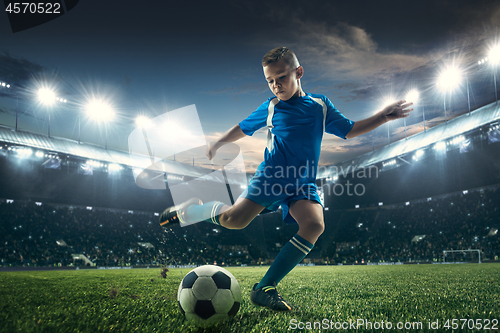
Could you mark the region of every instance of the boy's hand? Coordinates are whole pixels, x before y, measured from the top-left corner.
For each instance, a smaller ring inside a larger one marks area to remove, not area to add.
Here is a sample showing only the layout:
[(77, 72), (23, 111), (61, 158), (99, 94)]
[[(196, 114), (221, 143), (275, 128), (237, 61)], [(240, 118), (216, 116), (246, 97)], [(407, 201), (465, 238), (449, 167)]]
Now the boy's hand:
[(207, 145), (206, 156), (207, 156), (209, 160), (211, 160), (215, 157), (217, 149), (216, 150), (213, 143), (208, 143)]
[(399, 101), (389, 105), (382, 110), (381, 112), (384, 117), (385, 117), (386, 121), (389, 121), (397, 119), (404, 118), (408, 117), (410, 112), (413, 111), (413, 108), (409, 109), (407, 108), (414, 104), (412, 103), (406, 103), (406, 100), (401, 100)]
[(240, 128), (239, 123), (233, 127), (215, 142), (209, 143), (207, 145), (206, 155), (211, 161), (215, 157), (217, 150), (226, 144), (236, 141), (246, 136), (246, 135)]
[(407, 108), (414, 104), (412, 103), (408, 103), (407, 104), (405, 100), (401, 100), (386, 107), (382, 110), (374, 115), (368, 118), (358, 121), (356, 121), (350, 131), (346, 136), (347, 139), (355, 137), (371, 131), (376, 128), (389, 121), (397, 119), (404, 118), (408, 117), (410, 112), (413, 111), (413, 108), (409, 109)]

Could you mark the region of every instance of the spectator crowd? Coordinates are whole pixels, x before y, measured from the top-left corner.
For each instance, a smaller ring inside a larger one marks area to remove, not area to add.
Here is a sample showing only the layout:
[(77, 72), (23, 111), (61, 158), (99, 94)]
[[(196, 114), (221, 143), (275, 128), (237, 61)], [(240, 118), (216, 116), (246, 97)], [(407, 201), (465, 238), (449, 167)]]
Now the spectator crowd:
[[(297, 226), (284, 225), (279, 213), (261, 215), (245, 230), (229, 230), (207, 223), (200, 223), (186, 227), (174, 226), (164, 229), (159, 226), (157, 217), (153, 213), (116, 211), (103, 209), (77, 208), (15, 201), (0, 203), (0, 267), (17, 266), (59, 266), (82, 265), (111, 266), (186, 265), (216, 264), (221, 265), (257, 265), (270, 263), (282, 247), (297, 232)], [(481, 249), (482, 260), (497, 260), (500, 253), (500, 242), (498, 231), (500, 224), (500, 192), (497, 188), (469, 193), (450, 195), (443, 198), (393, 206), (339, 211), (334, 221), (325, 220), (326, 230), (306, 260), (324, 264), (343, 264), (383, 262), (415, 262), (443, 260), (443, 250)], [(88, 258), (88, 262), (73, 258), (73, 254), (82, 254)], [(466, 256), (454, 255), (449, 260), (467, 260)]]

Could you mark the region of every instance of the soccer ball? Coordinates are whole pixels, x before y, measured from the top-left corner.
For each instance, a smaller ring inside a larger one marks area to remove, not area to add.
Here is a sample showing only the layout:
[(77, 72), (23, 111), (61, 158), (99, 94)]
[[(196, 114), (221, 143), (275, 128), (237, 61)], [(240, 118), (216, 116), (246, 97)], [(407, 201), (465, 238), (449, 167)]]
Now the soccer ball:
[(177, 298), (180, 309), (187, 320), (194, 321), (201, 324), (207, 324), (219, 321), (233, 316), (238, 312), (241, 301), (241, 289), (235, 277), (227, 270), (218, 266), (210, 265), (206, 265), (195, 268), (186, 275), (180, 284), (178, 290)]

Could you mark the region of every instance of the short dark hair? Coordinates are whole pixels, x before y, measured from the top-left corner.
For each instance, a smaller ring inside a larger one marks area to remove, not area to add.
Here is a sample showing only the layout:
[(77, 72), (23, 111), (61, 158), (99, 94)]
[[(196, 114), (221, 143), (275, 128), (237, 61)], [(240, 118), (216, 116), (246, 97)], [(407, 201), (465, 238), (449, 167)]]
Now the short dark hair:
[(262, 66), (264, 67), (270, 64), (279, 61), (281, 58), (289, 66), (294, 69), (300, 66), (300, 65), (296, 56), (295, 53), (286, 47), (279, 47), (271, 50), (267, 52), (264, 56), (262, 60)]

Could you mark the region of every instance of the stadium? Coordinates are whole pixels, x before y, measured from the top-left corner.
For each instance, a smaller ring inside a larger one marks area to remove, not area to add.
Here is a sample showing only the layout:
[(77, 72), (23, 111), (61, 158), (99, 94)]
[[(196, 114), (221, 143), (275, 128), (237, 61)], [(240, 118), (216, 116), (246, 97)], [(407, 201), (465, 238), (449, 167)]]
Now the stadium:
[[(163, 230), (158, 223), (159, 212), (172, 203), (167, 186), (202, 173), (197, 166), (171, 161), (171, 172), (162, 175), (168, 191), (142, 189), (136, 185), (128, 153), (66, 139), (21, 131), (3, 125), (0, 129), (1, 194), (1, 272), (20, 272), (19, 279), (30, 279), (21, 273), (31, 272), (30, 278), (40, 279), (47, 272), (65, 272), (83, 269), (98, 273), (103, 269), (130, 269), (157, 280), (161, 269), (168, 268), (173, 285), (192, 267), (208, 264), (230, 267), (245, 267), (245, 271), (235, 270), (235, 275), (253, 273), (249, 268), (270, 265), (283, 245), (283, 240), (292, 237), (297, 227), (283, 224), (280, 212), (259, 215), (243, 232), (202, 223), (183, 228), (177, 226)], [(496, 270), (500, 252), (498, 203), (500, 199), (498, 187), (500, 180), (498, 157), (500, 153), (499, 104), (495, 101), (414, 135), (337, 165), (321, 167), (318, 182), (324, 192), (326, 230), (312, 251), (302, 263), (307, 269), (336, 267), (336, 274), (342, 274), (341, 266), (405, 265), (426, 264), (481, 264), (481, 268), (464, 266), (469, 273), (482, 269), (478, 279), (484, 275), (483, 266)], [(181, 315), (175, 312), (175, 304), (164, 304), (179, 322)], [(494, 273), (488, 278), (491, 288), (496, 288)], [(147, 298), (150, 291), (142, 290), (137, 297)], [(482, 303), (491, 309), (498, 308), (498, 303)], [(108, 285), (110, 295), (118, 287)], [(310, 274), (308, 270), (298, 270), (297, 274)], [(480, 314), (464, 312), (472, 318)], [(397, 191), (388, 190), (389, 182)]]
[[(133, 170), (138, 167), (131, 164), (127, 153), (53, 137), (1, 127), (2, 198), (2, 266), (42, 267), (47, 266), (81, 267), (110, 266), (137, 267), (171, 265), (202, 265), (210, 262), (225, 265), (256, 265), (269, 264), (281, 248), (283, 239), (293, 236), (294, 228), (283, 224), (279, 212), (259, 216), (243, 233), (203, 224), (163, 231), (157, 222), (160, 211), (173, 204), (168, 191), (142, 189), (134, 181)], [(497, 189), (500, 177), (498, 160), (499, 116), (498, 104), (494, 102), (410, 137), (338, 165), (321, 167), (318, 181), (324, 193), (325, 215), (329, 227), (306, 261), (315, 264), (361, 264), (460, 261), (484, 262), (497, 261), (499, 256), (497, 203), (500, 195)], [(178, 162), (171, 162), (173, 172), (162, 174), (166, 186), (180, 182), (186, 177), (202, 174), (200, 168)], [(472, 250), (481, 250), (477, 253), (443, 254), (444, 250)], [(269, 225), (274, 226), (267, 233), (262, 230)], [(396, 181), (390, 188), (386, 184)]]
[[(153, 141), (144, 121), (159, 122), (159, 118), (148, 120), (143, 117), (120, 119), (139, 136), (141, 152), (130, 144), (128, 152), (107, 142), (126, 141), (129, 133), (112, 129), (105, 116), (114, 114), (109, 104), (99, 104), (97, 98), (86, 104), (77, 99), (86, 92), (59, 92), (50, 85), (32, 89), (25, 79), (18, 82), (0, 65), (0, 106), (0, 234), (0, 323), (0, 332), (178, 332), (387, 331), (439, 331), (470, 332), (499, 329), (500, 213), (500, 104), (498, 97), (497, 77), (500, 55), (498, 44), (483, 57), (462, 67), (447, 67), (432, 84), (405, 91), (406, 99), (415, 102), (415, 113), (397, 129), (384, 128), (368, 137), (372, 148), (344, 161), (318, 165), (317, 184), (324, 207), (325, 230), (303, 261), (280, 283), (280, 291), (294, 306), (293, 311), (283, 313), (253, 306), (249, 297), (253, 283), (261, 278), (299, 226), (284, 223), (281, 210), (260, 214), (244, 230), (232, 230), (210, 223), (161, 227), (157, 220), (164, 209), (175, 204), (173, 189), (198, 182), (195, 191), (209, 191), (222, 183), (231, 200), (244, 190), (256, 170), (249, 170), (241, 177), (228, 177), (222, 166), (205, 165), (184, 150), (166, 154), (159, 146), (149, 146)], [(204, 328), (187, 320), (176, 298), (181, 281), (194, 267), (216, 264), (232, 273), (241, 287), (242, 303), (234, 317)], [(81, 132), (81, 116), (73, 117), (82, 108), (101, 125), (100, 143)], [(66, 110), (72, 122), (65, 123), (53, 118), (40, 117), (41, 112), (58, 108)], [(41, 123), (43, 131), (21, 126), (29, 118)], [(63, 126), (78, 128), (77, 135), (60, 135)]]

